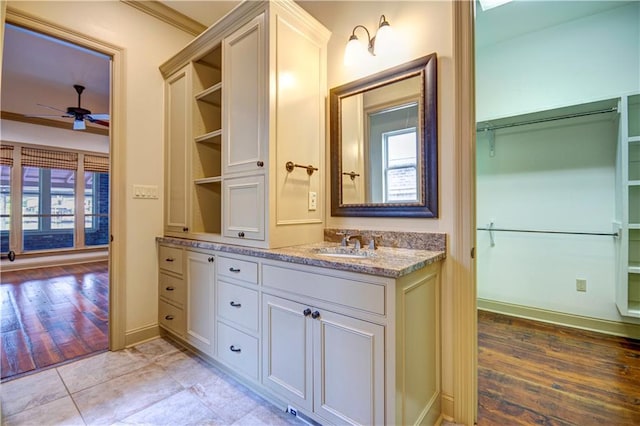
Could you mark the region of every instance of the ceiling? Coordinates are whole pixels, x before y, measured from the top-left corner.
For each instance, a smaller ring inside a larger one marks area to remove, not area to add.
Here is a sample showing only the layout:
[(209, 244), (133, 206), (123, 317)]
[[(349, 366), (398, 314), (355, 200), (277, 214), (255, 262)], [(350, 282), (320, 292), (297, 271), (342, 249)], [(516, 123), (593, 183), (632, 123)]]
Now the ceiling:
[[(19, 114), (57, 114), (54, 110), (37, 105), (42, 104), (63, 110), (70, 106), (77, 106), (77, 95), (73, 87), (75, 83), (87, 87), (82, 96), (82, 107), (90, 110), (94, 113), (109, 113), (109, 86), (110, 64), (108, 57), (52, 38), (35, 34), (17, 27), (7, 26), (5, 33), (5, 40), (3, 56), (1, 110)], [(597, 13), (626, 4), (629, 1), (557, 1), (529, 0), (512, 2), (485, 12), (478, 8), (476, 17), (477, 27), (476, 41), (478, 46), (496, 43), (524, 34)], [(241, 1), (217, 1), (161, 0), (163, 4), (209, 27)], [(322, 1), (299, 0), (299, 4), (311, 12), (323, 6)], [(72, 119), (58, 119), (68, 121), (71, 128)], [(334, 6), (340, 2), (330, 2)]]

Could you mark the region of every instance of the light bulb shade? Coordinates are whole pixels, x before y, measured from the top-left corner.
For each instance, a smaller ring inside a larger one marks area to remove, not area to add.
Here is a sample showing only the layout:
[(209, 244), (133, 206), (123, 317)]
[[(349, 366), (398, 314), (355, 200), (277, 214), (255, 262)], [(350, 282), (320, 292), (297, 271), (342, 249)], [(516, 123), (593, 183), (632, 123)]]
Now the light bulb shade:
[(86, 128), (84, 120), (80, 119), (81, 120), (74, 120), (73, 127), (74, 130), (85, 130)]
[(393, 51), (394, 47), (394, 38), (393, 31), (391, 27), (385, 19), (380, 25), (376, 33), (374, 47), (374, 54), (377, 56), (383, 56), (388, 54)]
[(345, 48), (344, 61), (345, 66), (351, 66), (356, 64), (362, 61), (366, 53), (365, 47), (358, 39), (355, 35), (352, 35), (349, 40)]

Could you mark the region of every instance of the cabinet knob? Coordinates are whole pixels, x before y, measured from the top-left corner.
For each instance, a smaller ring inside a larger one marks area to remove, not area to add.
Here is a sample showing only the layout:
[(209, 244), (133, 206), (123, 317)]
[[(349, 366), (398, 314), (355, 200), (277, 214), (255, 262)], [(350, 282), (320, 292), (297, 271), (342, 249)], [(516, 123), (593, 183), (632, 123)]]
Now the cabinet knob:
[(230, 304), (230, 306), (239, 308), (241, 307), (241, 303), (237, 303), (233, 301), (231, 301)]
[(242, 232), (238, 232), (238, 234), (237, 234), (239, 238), (244, 238), (245, 236), (244, 232), (240, 231)]
[(235, 348), (234, 344), (233, 346), (232, 344), (229, 349), (233, 352), (239, 353), (241, 352), (241, 348)]
[(209, 257), (208, 260), (208, 262), (214, 262), (214, 257)]
[(184, 227), (182, 228), (183, 232), (188, 232), (189, 230), (189, 228), (188, 227)]
[(314, 311), (311, 315), (313, 319), (316, 319), (320, 317), (320, 315), (319, 311)]
[(303, 311), (304, 316), (308, 316), (311, 315), (312, 312), (311, 309), (307, 308)]
[(173, 320), (174, 318), (174, 316), (172, 315), (166, 315), (165, 318), (165, 320)]
[(258, 167), (262, 167), (264, 166), (264, 162), (262, 161), (257, 161), (257, 165)]
[(235, 273), (239, 273), (241, 270), (238, 268), (231, 267), (230, 266), (229, 271)]
[(171, 286), (167, 286), (169, 287), (166, 287), (166, 291), (174, 291), (175, 289), (175, 288)]

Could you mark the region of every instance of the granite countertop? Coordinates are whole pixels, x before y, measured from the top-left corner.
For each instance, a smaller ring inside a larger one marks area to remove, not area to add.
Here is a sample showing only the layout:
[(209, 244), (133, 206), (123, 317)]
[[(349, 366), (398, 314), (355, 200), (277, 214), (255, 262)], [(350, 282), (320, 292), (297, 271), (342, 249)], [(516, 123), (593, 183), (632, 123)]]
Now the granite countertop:
[(205, 249), (282, 261), (307, 265), (395, 278), (401, 277), (426, 266), (444, 259), (446, 255), (444, 250), (420, 250), (403, 248), (381, 247), (375, 250), (373, 256), (361, 258), (353, 258), (331, 257), (319, 254), (319, 250), (329, 247), (339, 247), (335, 242), (324, 242), (273, 249), (263, 249), (167, 237), (158, 237), (157, 242), (175, 244), (187, 247)]

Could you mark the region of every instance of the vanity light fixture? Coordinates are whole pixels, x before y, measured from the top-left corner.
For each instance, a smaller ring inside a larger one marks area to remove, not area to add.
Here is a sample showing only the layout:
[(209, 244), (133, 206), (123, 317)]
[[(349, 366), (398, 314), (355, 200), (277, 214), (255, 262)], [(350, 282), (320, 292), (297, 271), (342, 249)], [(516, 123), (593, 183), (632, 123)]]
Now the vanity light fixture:
[(353, 30), (345, 49), (344, 63), (347, 67), (356, 63), (365, 57), (365, 51), (364, 46), (359, 40), (355, 33), (358, 28), (364, 29), (367, 35), (367, 51), (373, 56), (384, 54), (392, 48), (391, 38), (392, 38), (391, 27), (386, 19), (385, 15), (381, 15), (379, 22), (379, 26), (374, 37), (371, 37), (369, 32), (365, 26), (361, 25), (356, 25)]

